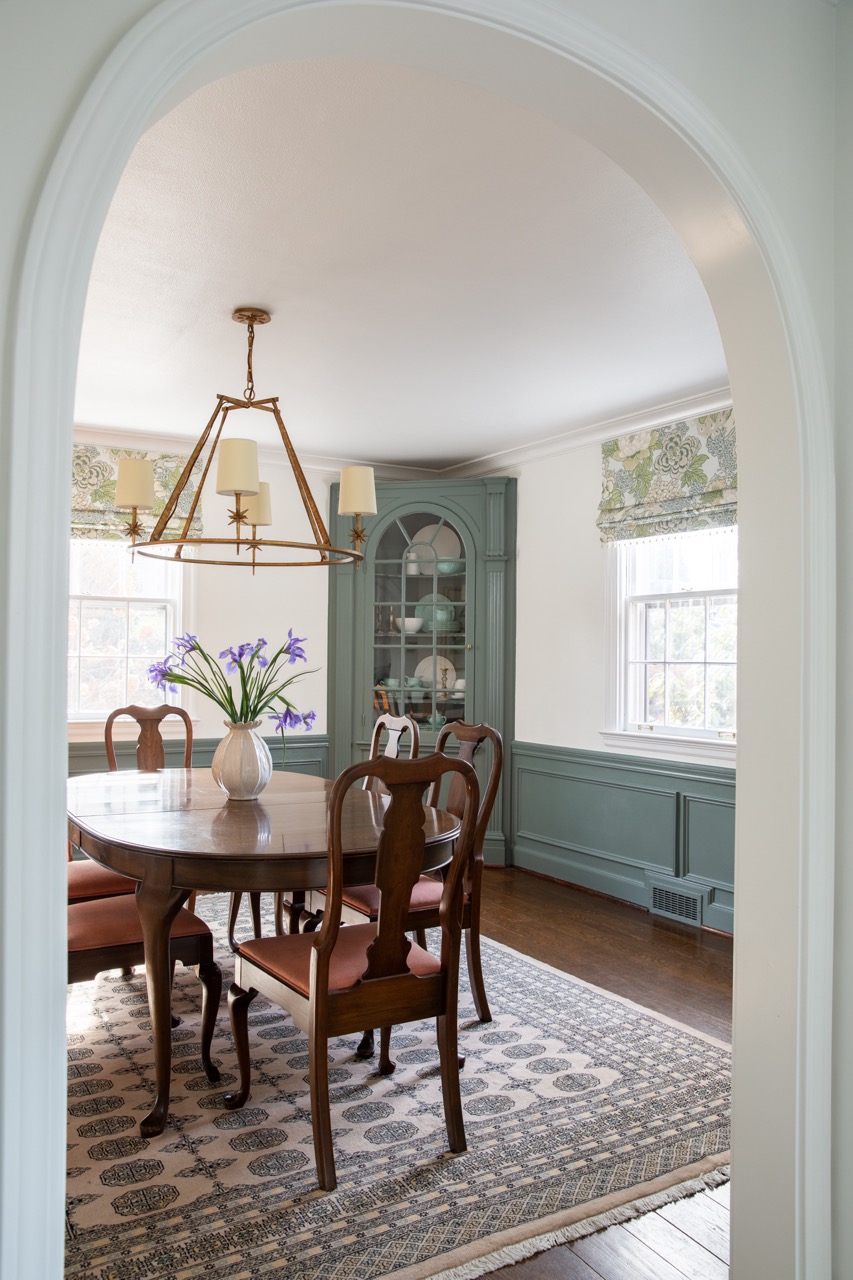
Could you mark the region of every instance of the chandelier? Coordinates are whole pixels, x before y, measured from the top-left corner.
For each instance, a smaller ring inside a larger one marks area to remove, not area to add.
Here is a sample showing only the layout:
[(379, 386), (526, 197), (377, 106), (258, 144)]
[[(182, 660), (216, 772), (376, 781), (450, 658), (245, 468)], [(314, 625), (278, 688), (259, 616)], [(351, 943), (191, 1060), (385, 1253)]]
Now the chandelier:
[[(218, 394), (216, 408), (198, 440), (148, 539), (144, 538), (137, 512), (153, 509), (153, 470), (150, 461), (124, 458), (119, 464), (115, 507), (133, 512), (127, 530), (134, 553), (153, 558), (175, 560), (185, 563), (240, 566), (251, 568), (269, 567), (328, 566), (361, 562), (364, 534), (360, 516), (377, 513), (372, 467), (344, 467), (341, 472), (339, 513), (355, 515), (350, 549), (333, 546), (283, 421), (277, 397), (256, 400), (253, 371), (254, 326), (268, 323), (271, 315), (256, 307), (235, 309), (232, 319), (248, 326), (247, 383), (241, 399)], [(256, 440), (242, 437), (221, 438), (230, 416), (245, 411), (270, 414), (276, 423), (314, 541), (287, 540), (258, 536), (258, 530), (272, 525), (269, 483), (259, 480)], [(216, 493), (234, 498), (228, 516), (233, 532), (229, 537), (192, 536), (192, 524), (215, 456), (217, 460)], [(188, 503), (180, 503), (199, 459), (203, 464), (202, 476)], [(176, 519), (184, 522), (175, 530)]]

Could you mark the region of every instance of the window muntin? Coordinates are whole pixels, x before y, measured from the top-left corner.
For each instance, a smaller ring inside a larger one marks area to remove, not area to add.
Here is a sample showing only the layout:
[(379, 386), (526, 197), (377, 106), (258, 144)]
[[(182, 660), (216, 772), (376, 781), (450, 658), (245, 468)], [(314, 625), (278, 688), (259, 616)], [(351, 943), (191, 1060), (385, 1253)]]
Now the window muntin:
[(623, 699), (620, 728), (624, 731), (643, 731), (696, 738), (733, 739), (736, 733), (737, 529), (728, 527), (619, 543), (623, 571), (619, 576), (624, 585), (623, 610)]
[(146, 670), (152, 662), (163, 657), (179, 625), (181, 584), (180, 568), (167, 562), (131, 556), (125, 543), (112, 540), (71, 539), (70, 554), (68, 678), (68, 718), (76, 720), (101, 719), (118, 705), (157, 705), (163, 701), (162, 693), (149, 683)]

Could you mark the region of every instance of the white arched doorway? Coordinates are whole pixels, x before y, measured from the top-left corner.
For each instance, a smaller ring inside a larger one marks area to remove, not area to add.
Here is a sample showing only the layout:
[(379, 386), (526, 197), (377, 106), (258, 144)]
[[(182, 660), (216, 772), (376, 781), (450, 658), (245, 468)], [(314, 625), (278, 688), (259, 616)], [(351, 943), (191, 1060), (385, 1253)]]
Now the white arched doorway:
[[(794, 1259), (828, 1257), (828, 1142), (831, 843), (831, 524), (829, 430), (822, 374), (807, 307), (787, 247), (759, 188), (713, 120), (655, 67), (579, 20), (515, 0), (510, 28), (505, 5), (485, 0), (465, 7), (324, 5), (302, 9), (283, 0), (259, 0), (237, 7), (226, 0), (158, 5), (108, 56), (77, 112), (49, 173), (32, 225), (14, 310), (12, 445), (8, 474), (6, 561), (6, 717), (1, 797), (6, 849), (27, 848), (28, 859), (4, 864), (2, 1000), (5, 1040), (26, 1048), (17, 1059), (4, 1058), (2, 1260), (10, 1275), (60, 1275), (59, 1205), (62, 1188), (62, 955), (31, 955), (25, 991), (20, 964), (33, 881), (47, 885), (42, 925), (60, 937), (65, 899), (53, 867), (63, 830), (64, 666), (52, 638), (63, 632), (71, 406), (79, 329), (92, 255), (110, 197), (132, 147), (150, 120), (205, 80), (254, 62), (313, 52), (405, 59), (512, 95), (563, 121), (631, 173), (668, 216), (699, 269), (715, 310), (726, 350), (740, 426), (744, 635), (738, 811), (735, 1139), (737, 1208), (733, 1220), (735, 1276), (796, 1274)], [(783, 556), (805, 626), (770, 637), (757, 581)], [(40, 680), (36, 687), (11, 679), (16, 641), (23, 631)], [(10, 725), (37, 736), (43, 769), (33, 778)], [(801, 693), (780, 708), (776, 693), (780, 679)], [(786, 504), (785, 528), (774, 519), (781, 496)], [(34, 1010), (31, 991), (48, 993)]]

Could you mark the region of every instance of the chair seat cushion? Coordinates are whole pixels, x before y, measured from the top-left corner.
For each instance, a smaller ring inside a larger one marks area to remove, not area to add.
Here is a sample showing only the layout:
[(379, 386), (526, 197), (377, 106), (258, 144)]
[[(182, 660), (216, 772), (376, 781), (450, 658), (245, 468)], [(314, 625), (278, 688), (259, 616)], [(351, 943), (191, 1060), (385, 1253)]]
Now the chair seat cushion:
[[(354, 886), (344, 889), (342, 896), (342, 903), (372, 919), (377, 918), (379, 906), (379, 891), (375, 885), (369, 884), (361, 886)], [(437, 909), (443, 892), (443, 881), (422, 875), (416, 883), (413, 889), (410, 901), (410, 910)]]
[[(240, 945), (240, 954), (276, 979), (307, 997), (310, 986), (310, 956), (317, 935), (309, 933), (252, 939)], [(367, 967), (367, 949), (377, 934), (373, 924), (342, 926), (332, 955), (329, 974), (329, 991), (343, 990), (353, 986), (360, 980)], [(417, 976), (424, 977), (440, 972), (439, 958), (413, 943), (407, 958), (408, 969)]]
[(117, 895), (134, 894), (136, 887), (136, 881), (101, 865), (89, 857), (67, 863), (68, 883), (68, 899), (69, 903)]
[[(142, 927), (134, 896), (123, 895), (115, 898), (103, 898), (68, 906), (68, 949), (70, 953), (143, 942)], [(176, 938), (208, 935), (211, 931), (206, 923), (183, 907), (178, 913), (172, 925), (171, 936)]]

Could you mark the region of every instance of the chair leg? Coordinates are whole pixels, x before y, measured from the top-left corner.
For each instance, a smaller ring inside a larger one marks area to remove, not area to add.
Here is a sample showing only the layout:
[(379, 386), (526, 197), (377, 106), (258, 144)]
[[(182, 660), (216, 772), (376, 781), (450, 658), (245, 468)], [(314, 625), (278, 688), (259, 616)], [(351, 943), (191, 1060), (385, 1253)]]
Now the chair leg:
[(211, 958), (200, 962), (196, 969), (196, 973), (202, 985), (202, 1008), (201, 1057), (204, 1070), (208, 1080), (212, 1083), (217, 1083), (220, 1079), (220, 1072), (211, 1059), (211, 1046), (222, 990), (222, 975), (218, 965)]
[[(275, 896), (275, 930), (276, 936), (282, 936), (285, 932), (293, 934), (298, 932), (299, 919), (302, 912), (305, 908), (305, 900), (306, 896), (304, 891), (292, 891), (289, 901), (285, 900), (283, 892), (278, 892)], [(287, 918), (287, 926), (285, 931), (285, 914)]]
[(425, 929), (416, 929), (414, 932), (416, 941), (419, 946), (425, 950), (427, 949), (427, 941)]
[(231, 1110), (238, 1109), (244, 1105), (249, 1096), (250, 1088), (251, 1066), (248, 1039), (248, 1008), (258, 993), (253, 987), (246, 991), (233, 983), (229, 989), (228, 1002), (232, 1033), (237, 1056), (240, 1079), (239, 1091), (224, 1095), (224, 1105)]
[(375, 1043), (374, 1030), (371, 1028), (364, 1031), (362, 1038), (355, 1051), (356, 1055), (359, 1059), (366, 1060), (374, 1057), (375, 1047)]
[(397, 1064), (390, 1059), (390, 1054), (391, 1026), (385, 1026), (380, 1029), (380, 1059), (378, 1068), (379, 1073), (383, 1075), (389, 1075), (393, 1073)]
[(458, 1050), (458, 1033), (455, 1019), (442, 1015), (437, 1018), (437, 1037), (439, 1050), (443, 1106), (450, 1150), (456, 1153), (465, 1151), (467, 1147), (464, 1129), (459, 1073)]
[(228, 938), (229, 946), (232, 952), (236, 953), (238, 949), (238, 944), (235, 939), (234, 933), (237, 919), (242, 901), (243, 894), (239, 891), (234, 891), (231, 895), (228, 924)]
[(260, 938), (262, 934), (261, 917), (261, 892), (253, 891), (249, 894), (250, 900), (250, 908), (255, 938)]
[(309, 1042), (309, 1074), (312, 1126), (318, 1182), (322, 1190), (333, 1191), (337, 1186), (332, 1138), (329, 1094), (327, 1037), (313, 1030)]
[(467, 929), (465, 933), (466, 953), (469, 978), (472, 993), (479, 1020), (483, 1022), (491, 1022), (492, 1018), (484, 984), (481, 962), (479, 929)]

